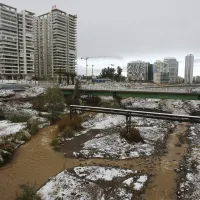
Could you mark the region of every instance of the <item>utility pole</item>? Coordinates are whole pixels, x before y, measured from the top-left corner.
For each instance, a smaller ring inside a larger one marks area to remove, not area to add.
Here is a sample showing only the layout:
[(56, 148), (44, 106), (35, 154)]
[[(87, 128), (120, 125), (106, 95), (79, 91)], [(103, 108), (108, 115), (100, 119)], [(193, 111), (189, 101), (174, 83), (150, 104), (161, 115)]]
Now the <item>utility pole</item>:
[(94, 65), (92, 65), (92, 78), (93, 76), (93, 69)]
[(83, 58), (82, 56), (81, 60), (82, 59), (86, 61), (86, 79), (87, 81), (87, 76), (88, 72), (87, 74), (88, 68), (88, 61), (89, 57), (88, 57)]

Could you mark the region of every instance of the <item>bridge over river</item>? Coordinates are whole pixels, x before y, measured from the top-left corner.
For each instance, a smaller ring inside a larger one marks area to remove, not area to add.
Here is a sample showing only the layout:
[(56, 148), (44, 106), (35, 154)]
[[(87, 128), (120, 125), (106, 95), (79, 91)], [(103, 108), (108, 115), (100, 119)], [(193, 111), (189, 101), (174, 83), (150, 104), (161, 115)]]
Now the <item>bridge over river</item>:
[[(155, 88), (149, 88), (129, 89), (101, 89), (90, 87), (91, 88), (86, 88), (82, 87), (84, 88), (80, 88), (81, 95), (96, 96), (112, 96), (113, 98), (122, 97), (144, 98), (166, 99), (172, 99), (191, 100), (200, 100), (200, 93), (196, 92), (192, 92), (192, 90), (190, 89), (183, 89), (179, 88), (175, 89), (163, 88), (153, 89)], [(64, 95), (72, 95), (73, 93), (74, 88), (70, 88), (68, 87), (64, 88), (64, 87), (60, 89), (62, 90)]]

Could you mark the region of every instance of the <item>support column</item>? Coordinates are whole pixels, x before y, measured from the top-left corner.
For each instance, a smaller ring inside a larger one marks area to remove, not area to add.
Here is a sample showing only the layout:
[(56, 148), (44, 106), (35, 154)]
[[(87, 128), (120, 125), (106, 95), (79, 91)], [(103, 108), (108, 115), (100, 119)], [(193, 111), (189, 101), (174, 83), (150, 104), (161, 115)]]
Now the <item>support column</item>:
[(130, 115), (126, 115), (126, 123), (127, 133), (130, 134), (131, 126), (131, 116)]

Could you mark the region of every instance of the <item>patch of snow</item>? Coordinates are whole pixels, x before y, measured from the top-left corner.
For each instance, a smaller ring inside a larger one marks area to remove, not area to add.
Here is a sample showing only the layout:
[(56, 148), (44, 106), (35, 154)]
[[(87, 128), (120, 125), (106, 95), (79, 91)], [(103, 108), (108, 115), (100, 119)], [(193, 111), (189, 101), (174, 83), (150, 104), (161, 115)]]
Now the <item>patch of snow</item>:
[(30, 88), (29, 88), (24, 91), (16, 93), (15, 97), (13, 98), (25, 98), (32, 97), (36, 97), (44, 93), (45, 91), (45, 89), (41, 87), (32, 87)]
[(89, 167), (75, 167), (74, 170), (77, 175), (81, 177), (83, 177), (88, 180), (94, 181), (101, 180), (110, 181), (114, 179), (112, 178), (120, 177), (124, 177), (128, 175), (136, 173), (134, 172), (136, 171), (130, 170), (120, 169), (108, 167), (107, 168), (103, 167), (96, 166), (93, 166)]
[(6, 90), (0, 89), (0, 97), (5, 97), (3, 98), (8, 97), (15, 95), (15, 92), (12, 90)]
[(126, 186), (130, 186), (133, 182), (134, 181), (132, 177), (128, 179), (123, 182), (123, 184), (128, 185)]
[(137, 181), (138, 182), (134, 183), (134, 190), (138, 190), (137, 191), (141, 190), (144, 186), (144, 185), (148, 179), (149, 178), (145, 175), (141, 176), (140, 177)]
[(113, 126), (115, 126), (124, 122), (125, 122), (125, 116), (113, 115), (97, 114), (94, 118), (90, 120), (83, 123), (82, 126), (88, 129), (105, 129), (109, 128)]
[(194, 177), (195, 176), (191, 173), (187, 173), (186, 178), (188, 179), (186, 180), (193, 181)]
[(5, 121), (0, 121), (0, 136), (2, 136), (14, 134), (18, 132), (26, 127), (26, 124), (24, 123), (12, 123), (8, 121), (4, 120)]
[[(103, 189), (102, 189), (95, 184), (91, 182), (89, 182), (86, 184), (84, 180), (78, 178), (67, 172), (64, 171), (59, 174), (53, 179), (51, 180), (44, 186), (38, 191), (38, 193), (41, 197), (44, 200), (54, 200), (59, 198), (63, 199), (72, 200), (76, 199), (79, 200), (85, 200), (102, 199), (103, 195)], [(95, 191), (95, 196), (90, 192)]]

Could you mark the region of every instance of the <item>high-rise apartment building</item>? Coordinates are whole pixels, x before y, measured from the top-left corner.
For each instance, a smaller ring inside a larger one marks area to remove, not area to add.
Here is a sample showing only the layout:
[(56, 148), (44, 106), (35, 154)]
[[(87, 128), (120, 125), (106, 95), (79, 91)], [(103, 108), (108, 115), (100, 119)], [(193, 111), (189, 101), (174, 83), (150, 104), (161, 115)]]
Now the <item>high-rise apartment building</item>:
[(185, 59), (185, 84), (191, 83), (189, 84), (191, 84), (193, 80), (193, 72), (194, 56), (191, 54), (190, 54), (186, 56)]
[(154, 70), (153, 79), (154, 83), (162, 84), (163, 83), (169, 83), (169, 66), (168, 64), (158, 60), (158, 62), (157, 60), (154, 64)]
[(55, 8), (53, 8), (50, 12), (40, 16), (35, 19), (34, 26), (35, 32), (34, 30), (35, 40), (34, 38), (35, 46), (35, 75), (38, 77), (52, 77), (57, 76), (57, 71), (61, 70), (65, 72), (75, 72), (76, 61), (77, 55), (77, 49), (76, 45), (77, 39), (76, 33), (77, 29), (77, 16), (68, 14), (67, 13)]
[(34, 17), (34, 13), (25, 10), (20, 13), (18, 13), (18, 34), (19, 54), (19, 70), (21, 78), (31, 78), (34, 74), (34, 40), (33, 27)]
[(177, 62), (176, 58), (165, 58), (164, 61), (165, 64), (166, 62), (169, 66), (169, 79), (170, 83), (177, 83), (178, 81), (178, 60)]
[(19, 73), (19, 69), (18, 48), (18, 26), (17, 13), (17, 9), (0, 3), (0, 72), (1, 78), (6, 79), (13, 79), (18, 77)]
[(21, 13), (17, 13), (17, 9), (10, 6), (4, 4), (0, 4), (0, 72), (1, 78), (6, 79), (16, 79), (20, 77), (26, 78), (30, 78), (34, 73), (33, 52), (34, 48), (33, 43), (33, 18), (34, 14), (28, 11), (22, 11)]

